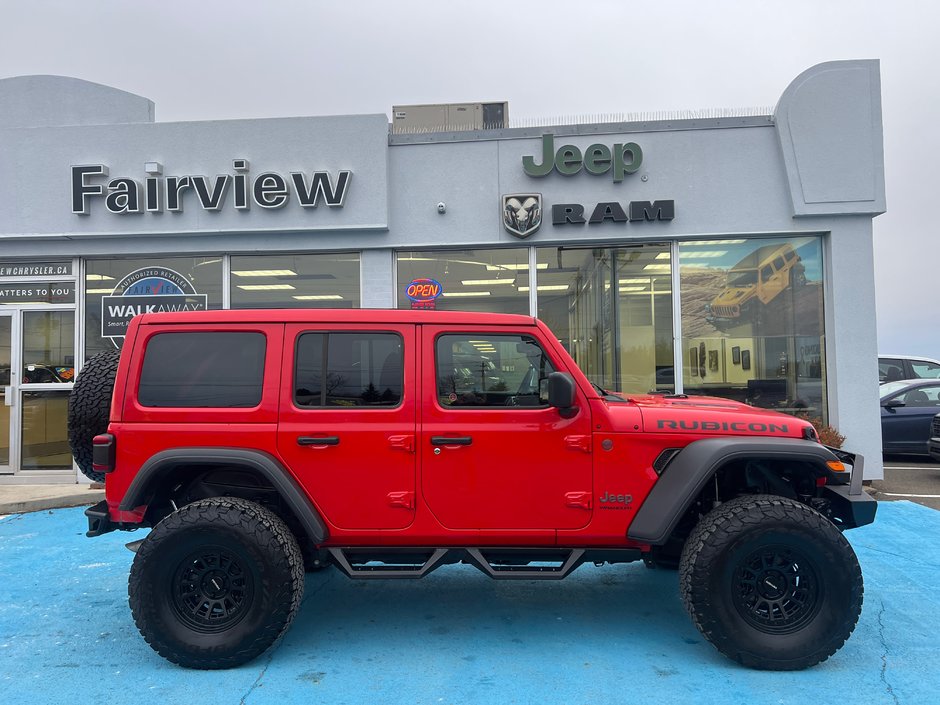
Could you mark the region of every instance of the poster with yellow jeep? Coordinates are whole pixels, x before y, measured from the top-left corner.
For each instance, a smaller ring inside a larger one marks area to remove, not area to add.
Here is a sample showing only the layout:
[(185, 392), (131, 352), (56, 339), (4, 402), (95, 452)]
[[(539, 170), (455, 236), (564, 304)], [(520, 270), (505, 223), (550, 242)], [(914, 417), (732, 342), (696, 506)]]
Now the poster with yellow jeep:
[(680, 247), (681, 307), (686, 389), (736, 398), (759, 406), (825, 417), (823, 276), (821, 238), (813, 237), (754, 239), (726, 239), (683, 243)]

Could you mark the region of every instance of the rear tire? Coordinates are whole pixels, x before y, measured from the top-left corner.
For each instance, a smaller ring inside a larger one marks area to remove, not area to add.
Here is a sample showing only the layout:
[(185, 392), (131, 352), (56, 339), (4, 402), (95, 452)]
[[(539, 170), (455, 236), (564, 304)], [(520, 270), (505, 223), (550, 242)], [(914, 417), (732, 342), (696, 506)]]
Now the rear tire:
[(296, 540), (284, 522), (269, 510), (245, 499), (226, 497), (206, 499), (184, 506), (158, 523), (138, 549), (129, 575), (129, 601), (133, 616), (142, 635), (154, 650), (169, 661), (188, 668), (219, 669), (235, 667), (253, 659), (269, 648), (285, 633), (299, 609), (304, 589), (303, 559)]
[(702, 518), (685, 545), (680, 564), (680, 593), (685, 606), (697, 628), (722, 653), (748, 667), (769, 670), (800, 670), (825, 660), (841, 647), (855, 628), (861, 609), (863, 593), (862, 575), (854, 551), (836, 527), (818, 512), (799, 502), (777, 496), (753, 495), (740, 497), (724, 503)]
[(95, 482), (103, 482), (105, 478), (104, 474), (93, 470), (93, 437), (107, 431), (111, 400), (120, 352), (116, 350), (107, 350), (92, 357), (86, 362), (78, 376), (69, 397), (68, 412), (68, 441), (74, 459), (84, 475)]

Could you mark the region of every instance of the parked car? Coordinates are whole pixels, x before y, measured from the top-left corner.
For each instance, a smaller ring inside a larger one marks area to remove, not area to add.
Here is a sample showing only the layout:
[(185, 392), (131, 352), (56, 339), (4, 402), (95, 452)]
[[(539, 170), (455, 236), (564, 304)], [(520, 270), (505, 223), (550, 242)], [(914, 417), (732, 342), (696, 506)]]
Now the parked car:
[[(351, 579), (422, 578), (441, 565), (467, 563), (494, 579), (558, 580), (582, 565), (642, 561), (652, 566), (679, 568), (680, 598), (704, 637), (735, 661), (756, 668), (793, 671), (830, 657), (852, 633), (862, 607), (863, 581), (855, 554), (841, 532), (873, 521), (878, 504), (863, 491), (859, 456), (821, 445), (814, 427), (804, 420), (727, 400), (668, 394), (614, 395), (591, 383), (543, 322), (519, 315), (462, 312), (303, 309), (142, 314), (131, 319), (121, 353), (107, 350), (87, 362), (70, 393), (69, 440), (80, 468), (104, 476), (107, 498), (87, 510), (89, 535), (153, 527), (139, 543), (129, 578), (129, 604), (138, 628), (151, 647), (174, 664), (209, 669), (236, 667), (263, 653), (288, 627), (301, 607), (305, 571), (333, 566)], [(311, 599), (311, 608), (331, 609)]]
[(879, 357), (879, 379), (881, 383), (913, 379), (931, 379), (940, 378), (940, 361), (928, 358), (899, 355), (885, 355)]
[(916, 379), (884, 383), (880, 388), (881, 418), (884, 453), (928, 455), (928, 443), (931, 433), (931, 423), (940, 410), (940, 379)]

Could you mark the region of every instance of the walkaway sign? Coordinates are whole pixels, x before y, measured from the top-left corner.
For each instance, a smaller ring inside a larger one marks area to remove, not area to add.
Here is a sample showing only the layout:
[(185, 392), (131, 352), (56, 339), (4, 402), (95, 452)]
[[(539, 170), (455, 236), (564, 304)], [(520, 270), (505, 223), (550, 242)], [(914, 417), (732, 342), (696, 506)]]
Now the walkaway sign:
[(127, 275), (117, 284), (111, 295), (102, 297), (102, 336), (110, 339), (117, 349), (121, 347), (129, 321), (136, 315), (159, 312), (207, 310), (207, 296), (198, 294), (188, 279), (175, 271), (164, 267), (151, 267), (137, 270)]

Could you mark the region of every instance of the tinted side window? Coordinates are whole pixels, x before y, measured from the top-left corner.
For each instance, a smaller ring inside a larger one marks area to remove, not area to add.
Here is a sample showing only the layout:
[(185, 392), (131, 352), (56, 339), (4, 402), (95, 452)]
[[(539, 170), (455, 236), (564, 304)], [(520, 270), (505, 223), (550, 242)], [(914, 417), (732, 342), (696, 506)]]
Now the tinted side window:
[(782, 257), (776, 257), (773, 263), (774, 268), (779, 271), (785, 267), (785, 263)]
[(303, 407), (395, 407), (401, 402), (403, 387), (403, 341), (399, 335), (392, 333), (303, 333), (298, 339), (296, 352), (294, 398), (296, 405)]
[(879, 377), (881, 382), (891, 382), (901, 380), (905, 378), (902, 361), (898, 359), (886, 358), (879, 358)]
[(445, 407), (547, 407), (547, 377), (555, 369), (540, 346), (531, 337), (516, 335), (461, 334), (439, 336), (436, 347), (437, 383), (438, 402)]
[(761, 277), (762, 281), (767, 281), (773, 276), (774, 272), (771, 266), (767, 265), (767, 266), (763, 267), (761, 271)]
[(266, 341), (264, 334), (257, 332), (183, 332), (156, 334), (148, 341), (139, 383), (138, 398), (141, 405), (147, 407), (193, 408), (212, 407), (255, 407), (261, 402)]

